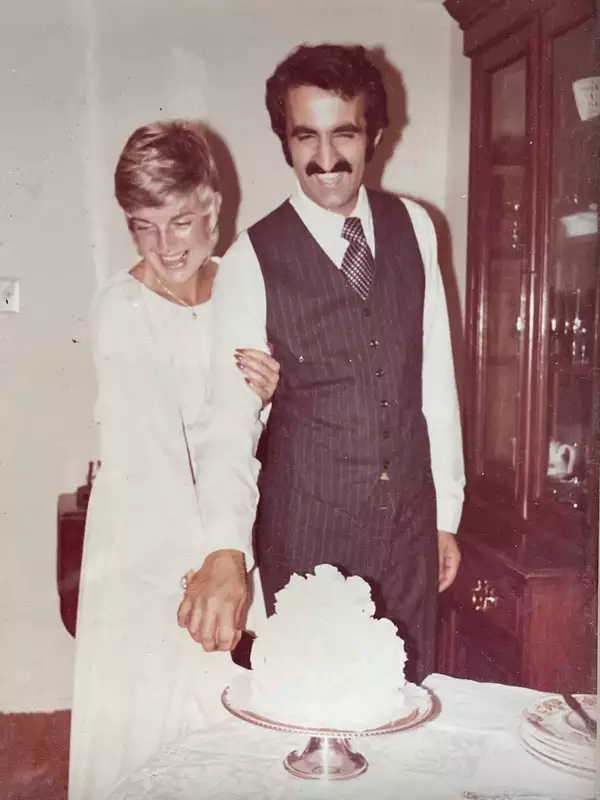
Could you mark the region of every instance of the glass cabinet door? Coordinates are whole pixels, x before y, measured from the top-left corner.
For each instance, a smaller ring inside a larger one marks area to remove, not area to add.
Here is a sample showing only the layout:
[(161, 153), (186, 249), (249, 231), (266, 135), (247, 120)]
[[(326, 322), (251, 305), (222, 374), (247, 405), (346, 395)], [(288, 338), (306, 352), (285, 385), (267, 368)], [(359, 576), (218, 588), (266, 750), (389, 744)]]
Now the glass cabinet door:
[(482, 261), (480, 293), (480, 343), (481, 375), (479, 388), (478, 441), (478, 468), (481, 475), (514, 500), (517, 493), (520, 444), (522, 395), (526, 377), (524, 360), (529, 273), (529, 251), (527, 240), (530, 224), (530, 142), (527, 85), (528, 61), (523, 55), (488, 73), (488, 113), (486, 139), (487, 157), (482, 161), (480, 174), (487, 196), (487, 213), (480, 214), (484, 229), (480, 232)]
[(545, 327), (547, 342), (547, 366), (542, 409), (546, 414), (546, 446), (542, 452), (541, 494), (577, 509), (586, 503), (594, 443), (593, 417), (594, 387), (594, 362), (597, 356), (594, 332), (598, 311), (598, 207), (600, 135), (600, 53), (594, 45), (595, 25), (593, 21), (571, 29), (553, 40), (551, 65), (552, 83), (551, 172), (547, 263), (547, 295)]

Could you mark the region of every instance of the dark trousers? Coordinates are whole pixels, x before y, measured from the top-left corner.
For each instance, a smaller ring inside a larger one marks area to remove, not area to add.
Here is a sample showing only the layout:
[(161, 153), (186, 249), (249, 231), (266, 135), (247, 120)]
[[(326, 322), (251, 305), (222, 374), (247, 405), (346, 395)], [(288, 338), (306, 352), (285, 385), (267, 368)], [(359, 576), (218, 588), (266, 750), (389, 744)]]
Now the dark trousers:
[(429, 476), (420, 494), (403, 503), (393, 496), (387, 481), (379, 481), (370, 499), (357, 517), (268, 477), (261, 482), (261, 499), (256, 531), (257, 560), (268, 614), (275, 613), (275, 593), (284, 588), (292, 574), (312, 572), (315, 566), (324, 563), (332, 564), (346, 575), (359, 575), (371, 585), (377, 616), (389, 618), (396, 624), (407, 648), (407, 679), (419, 683), (435, 669), (435, 644), (438, 574), (438, 558), (434, 483)]

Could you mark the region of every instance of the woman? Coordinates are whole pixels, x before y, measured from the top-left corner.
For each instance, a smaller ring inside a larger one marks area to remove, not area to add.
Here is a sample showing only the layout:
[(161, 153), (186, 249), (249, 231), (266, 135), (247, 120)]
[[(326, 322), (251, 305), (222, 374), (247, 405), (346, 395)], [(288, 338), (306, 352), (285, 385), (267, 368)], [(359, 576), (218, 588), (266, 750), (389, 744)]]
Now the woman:
[[(115, 171), (115, 192), (141, 259), (130, 271), (117, 274), (99, 291), (92, 308), (93, 340), (99, 389), (97, 418), (100, 423), (102, 467), (95, 482), (88, 511), (78, 616), (69, 791), (70, 800), (103, 800), (116, 783), (171, 740), (209, 722), (219, 701), (213, 685), (224, 685), (235, 668), (228, 652), (206, 653), (177, 623), (181, 576), (199, 568), (207, 551), (202, 539), (202, 518), (193, 478), (202, 457), (202, 413), (207, 394), (211, 287), (219, 266), (211, 256), (217, 240), (217, 222), (221, 200), (215, 164), (200, 126), (176, 121), (155, 123), (136, 130), (126, 144)], [(277, 384), (278, 365), (267, 353), (244, 349), (236, 356), (248, 384), (267, 404)]]

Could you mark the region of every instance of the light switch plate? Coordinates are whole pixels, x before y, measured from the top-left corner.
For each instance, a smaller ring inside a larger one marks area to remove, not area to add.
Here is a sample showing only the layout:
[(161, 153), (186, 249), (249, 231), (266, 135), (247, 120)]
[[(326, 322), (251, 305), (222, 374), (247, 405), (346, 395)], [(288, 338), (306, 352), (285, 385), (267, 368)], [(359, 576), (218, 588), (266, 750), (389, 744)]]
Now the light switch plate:
[(19, 280), (15, 278), (0, 277), (0, 313), (20, 313), (20, 291)]

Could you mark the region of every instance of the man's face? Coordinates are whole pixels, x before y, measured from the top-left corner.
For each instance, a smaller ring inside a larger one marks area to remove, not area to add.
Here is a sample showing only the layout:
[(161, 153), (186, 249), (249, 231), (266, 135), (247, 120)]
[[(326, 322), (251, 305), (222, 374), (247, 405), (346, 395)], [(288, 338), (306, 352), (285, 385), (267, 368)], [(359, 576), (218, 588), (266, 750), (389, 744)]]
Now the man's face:
[[(301, 86), (290, 90), (286, 98), (286, 115), (287, 141), (294, 169), (303, 190), (309, 198), (323, 208), (347, 216), (353, 211), (363, 178), (366, 160), (367, 142), (363, 95), (350, 100), (345, 100), (333, 93), (313, 86)], [(375, 140), (375, 146), (381, 137), (380, 132)]]

